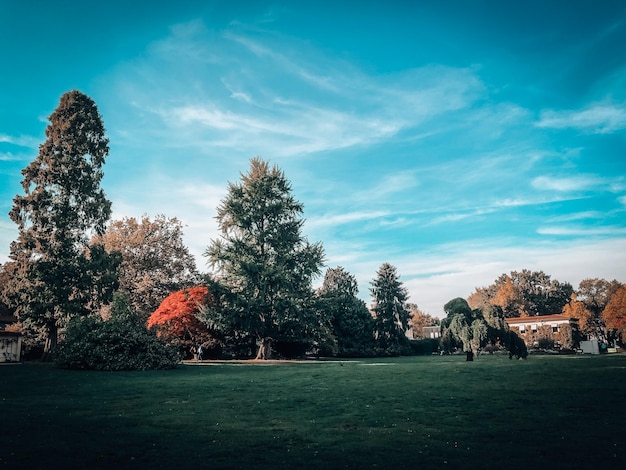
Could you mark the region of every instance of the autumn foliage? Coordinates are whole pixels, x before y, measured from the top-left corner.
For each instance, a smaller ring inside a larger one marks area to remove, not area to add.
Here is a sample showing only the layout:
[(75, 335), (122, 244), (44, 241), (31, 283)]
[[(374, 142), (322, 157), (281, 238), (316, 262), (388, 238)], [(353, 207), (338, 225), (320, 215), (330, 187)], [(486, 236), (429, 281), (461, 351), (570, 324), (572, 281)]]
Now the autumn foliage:
[(174, 292), (165, 298), (157, 310), (151, 314), (147, 324), (148, 328), (156, 328), (160, 336), (170, 342), (176, 342), (187, 349), (202, 344), (215, 342), (214, 336), (209, 332), (207, 328), (196, 316), (200, 306), (210, 302), (211, 297), (206, 286), (197, 286)]
[(621, 286), (614, 294), (604, 310), (603, 315), (607, 328), (615, 330), (622, 335), (622, 339), (626, 339), (626, 286)]

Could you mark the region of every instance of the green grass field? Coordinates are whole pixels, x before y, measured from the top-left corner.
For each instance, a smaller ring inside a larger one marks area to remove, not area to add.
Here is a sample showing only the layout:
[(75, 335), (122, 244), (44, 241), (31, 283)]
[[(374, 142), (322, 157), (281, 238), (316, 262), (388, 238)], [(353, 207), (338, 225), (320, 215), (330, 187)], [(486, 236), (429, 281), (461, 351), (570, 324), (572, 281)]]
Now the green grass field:
[(532, 356), (526, 361), (509, 360), (507, 356), (483, 356), (470, 364), (461, 356), (372, 359), (358, 361), (252, 364), (185, 365), (170, 371), (130, 372), (61, 371), (48, 364), (30, 363), (0, 366), (0, 415), (3, 431), (0, 440), (0, 468), (211, 468), (265, 468), (332, 469), (397, 468), (530, 469), (534, 468), (603, 469), (623, 468), (626, 463), (626, 405), (626, 355), (603, 356)]

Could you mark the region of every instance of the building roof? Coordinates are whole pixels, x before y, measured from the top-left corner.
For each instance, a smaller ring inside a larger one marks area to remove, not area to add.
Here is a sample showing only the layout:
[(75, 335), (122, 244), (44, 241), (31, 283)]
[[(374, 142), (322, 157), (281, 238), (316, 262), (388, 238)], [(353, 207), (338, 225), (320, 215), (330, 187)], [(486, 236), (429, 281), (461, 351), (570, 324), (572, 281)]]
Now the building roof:
[(12, 331), (0, 330), (0, 336), (21, 336), (22, 334), (23, 333)]
[(512, 318), (506, 318), (507, 324), (512, 325), (538, 323), (563, 322), (567, 322), (577, 319), (561, 314), (551, 314), (553, 315), (532, 316)]

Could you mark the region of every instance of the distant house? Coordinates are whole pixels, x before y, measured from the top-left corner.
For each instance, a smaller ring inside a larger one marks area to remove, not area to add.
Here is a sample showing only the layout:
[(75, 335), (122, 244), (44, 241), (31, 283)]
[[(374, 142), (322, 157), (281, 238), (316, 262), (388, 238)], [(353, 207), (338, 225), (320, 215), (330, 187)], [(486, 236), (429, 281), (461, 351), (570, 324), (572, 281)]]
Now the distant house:
[(21, 358), (21, 350), (22, 342), (21, 333), (2, 330), (0, 330), (0, 362), (19, 362)]
[(415, 331), (411, 328), (407, 329), (405, 333), (408, 339), (414, 339), (426, 339), (424, 338), (436, 339), (440, 338), (441, 334), (441, 326), (437, 325), (438, 326), (431, 326), (423, 327), (422, 330), (421, 335), (415, 333)]
[(578, 320), (561, 314), (552, 314), (554, 315), (533, 316), (514, 318), (507, 318), (506, 321), (510, 329), (518, 334), (526, 343), (528, 348), (540, 346), (540, 341), (545, 340), (553, 341), (556, 347), (571, 349), (577, 348), (580, 340), (578, 324)]
[(21, 358), (22, 338), (21, 333), (12, 331), (6, 331), (7, 327), (17, 322), (17, 318), (12, 315), (6, 314), (4, 312), (0, 312), (0, 362), (19, 362)]
[(438, 326), (428, 326), (423, 328), (422, 333), (423, 338), (429, 338), (436, 339), (440, 338), (441, 334), (441, 326), (437, 325)]

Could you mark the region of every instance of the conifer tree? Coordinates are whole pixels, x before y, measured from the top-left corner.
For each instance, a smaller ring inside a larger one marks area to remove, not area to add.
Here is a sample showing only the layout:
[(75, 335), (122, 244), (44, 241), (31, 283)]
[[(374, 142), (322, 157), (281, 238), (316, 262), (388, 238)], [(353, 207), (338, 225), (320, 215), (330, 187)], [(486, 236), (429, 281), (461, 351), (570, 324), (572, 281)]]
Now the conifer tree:
[(406, 307), (406, 302), (408, 298), (408, 292), (399, 279), (396, 268), (388, 263), (383, 263), (377, 272), (376, 278), (372, 281), (370, 290), (373, 300), (373, 310), (375, 321), (375, 337), (379, 347), (385, 354), (394, 355), (402, 353), (407, 345), (408, 340), (405, 333), (409, 328), (410, 315)]
[(312, 341), (320, 332), (320, 321), (316, 309), (312, 286), (313, 277), (319, 275), (323, 260), (323, 249), (320, 243), (310, 244), (301, 232), (304, 220), (300, 218), (304, 206), (291, 195), (291, 184), (280, 169), (256, 157), (251, 160), (250, 171), (242, 176), (240, 183), (230, 183), (227, 195), (218, 208), (217, 216), (221, 237), (212, 241), (205, 253), (220, 282), (230, 290), (227, 315), (222, 312), (218, 315), (220, 321), (229, 323), (222, 328), (254, 339), (258, 347), (256, 359), (265, 359), (271, 354), (271, 342)]
[(11, 260), (9, 296), (19, 318), (27, 325), (43, 328), (47, 335), (47, 352), (56, 345), (58, 329), (64, 326), (70, 318), (97, 310), (102, 303), (109, 301), (117, 284), (116, 270), (120, 260), (117, 254), (108, 254), (98, 245), (88, 246), (88, 240), (94, 234), (103, 232), (111, 211), (111, 205), (100, 185), (103, 174), (102, 168), (109, 151), (108, 143), (101, 117), (93, 100), (75, 89), (62, 95), (59, 105), (49, 118), (45, 142), (40, 146), (38, 156), (23, 171), (22, 186), (25, 194), (16, 196), (9, 216), (18, 226), (18, 239), (12, 243), (10, 255)]
[(332, 334), (336, 342), (337, 355), (347, 357), (358, 357), (371, 356), (374, 352), (374, 321), (364, 301), (357, 297), (358, 289), (356, 278), (340, 266), (336, 268), (329, 268), (326, 272), (322, 285), (317, 293), (320, 300), (320, 305), (325, 314), (328, 315), (332, 328)]

